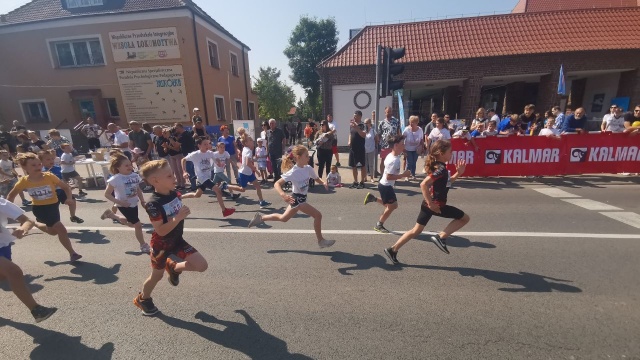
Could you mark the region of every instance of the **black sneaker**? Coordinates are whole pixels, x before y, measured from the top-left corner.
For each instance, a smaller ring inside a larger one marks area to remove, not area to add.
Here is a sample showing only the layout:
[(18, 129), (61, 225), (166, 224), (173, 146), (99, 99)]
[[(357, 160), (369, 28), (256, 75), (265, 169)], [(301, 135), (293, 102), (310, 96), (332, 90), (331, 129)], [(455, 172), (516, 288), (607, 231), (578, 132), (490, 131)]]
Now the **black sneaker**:
[(365, 205), (372, 202), (376, 202), (377, 201), (376, 197), (369, 192), (368, 192), (366, 196), (365, 195), (364, 203)]
[(154, 315), (159, 312), (158, 308), (154, 305), (152, 298), (144, 299), (141, 298), (141, 293), (140, 293), (135, 297), (133, 301), (134, 305), (141, 309), (143, 315), (147, 316), (151, 316)]
[(356, 189), (364, 189), (365, 187), (365, 186), (364, 182), (361, 182), (357, 184)]
[(168, 274), (168, 279), (169, 283), (173, 286), (178, 286), (179, 284), (179, 277), (180, 273), (175, 271), (175, 261), (171, 260), (172, 259), (167, 259), (165, 269)]
[(78, 196), (83, 197), (88, 195), (89, 194), (83, 191), (79, 191)]
[(34, 309), (31, 310), (31, 313), (37, 323), (39, 323), (47, 319), (57, 311), (57, 308), (53, 307), (54, 308), (48, 308), (41, 305), (37, 305)]
[(353, 182), (352, 184), (347, 187), (353, 189), (354, 189), (358, 187), (359, 183), (357, 182)]
[(377, 224), (374, 228), (374, 230), (379, 232), (382, 233), (386, 234), (391, 233), (381, 224)]
[(232, 197), (233, 201), (234, 200), (238, 199), (241, 195), (239, 194), (233, 194)]
[(76, 216), (72, 216), (71, 218), (70, 216), (70, 221), (72, 222), (79, 223), (79, 224), (84, 222), (84, 220)]
[(446, 244), (446, 240), (445, 239), (441, 239), (439, 235), (434, 235), (429, 238), (436, 244), (436, 245), (440, 250), (447, 254), (450, 254)]
[(385, 255), (391, 260), (393, 264), (398, 264), (399, 262), (397, 259), (397, 252), (393, 251), (391, 247), (387, 248), (385, 248), (384, 251)]

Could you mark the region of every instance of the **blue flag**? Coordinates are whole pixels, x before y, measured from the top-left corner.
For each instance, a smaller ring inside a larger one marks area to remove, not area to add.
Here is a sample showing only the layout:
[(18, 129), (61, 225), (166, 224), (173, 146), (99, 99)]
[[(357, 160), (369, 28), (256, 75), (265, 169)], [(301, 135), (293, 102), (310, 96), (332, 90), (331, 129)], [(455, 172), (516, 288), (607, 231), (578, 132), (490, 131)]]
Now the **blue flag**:
[(559, 79), (557, 93), (560, 95), (566, 95), (566, 88), (565, 77), (562, 63), (561, 65)]

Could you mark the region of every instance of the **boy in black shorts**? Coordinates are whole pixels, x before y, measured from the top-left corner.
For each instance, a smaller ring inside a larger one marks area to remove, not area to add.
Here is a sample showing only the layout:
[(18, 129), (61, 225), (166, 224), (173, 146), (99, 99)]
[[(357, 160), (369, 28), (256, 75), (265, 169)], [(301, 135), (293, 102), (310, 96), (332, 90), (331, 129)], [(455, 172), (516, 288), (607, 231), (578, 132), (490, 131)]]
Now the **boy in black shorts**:
[[(155, 314), (159, 311), (151, 299), (151, 293), (166, 271), (170, 275), (168, 279), (171, 285), (175, 286), (179, 285), (179, 275), (184, 271), (193, 271), (204, 272), (208, 266), (207, 262), (201, 254), (183, 239), (184, 220), (190, 213), (190, 209), (182, 204), (182, 199), (193, 196), (183, 196), (175, 190), (175, 178), (167, 160), (155, 160), (145, 163), (138, 173), (156, 190), (146, 204), (146, 209), (154, 229), (151, 241), (151, 260), (152, 272), (148, 279), (144, 282), (142, 290), (133, 300), (134, 305), (141, 309), (143, 315), (150, 316)], [(176, 262), (168, 257), (173, 254), (184, 261)]]
[(383, 233), (390, 233), (384, 226), (384, 223), (390, 216), (393, 211), (398, 207), (396, 195), (394, 189), (395, 181), (410, 175), (410, 170), (406, 170), (403, 174), (400, 174), (401, 164), (401, 156), (405, 149), (404, 142), (405, 137), (402, 135), (393, 135), (387, 140), (389, 145), (392, 149), (391, 153), (384, 159), (384, 172), (378, 184), (378, 188), (380, 195), (380, 199), (369, 193), (366, 194), (364, 202), (365, 205), (371, 202), (377, 202), (385, 207), (384, 211), (373, 230)]
[[(365, 136), (366, 138), (365, 126), (362, 122), (362, 113), (360, 110), (356, 110), (353, 118), (350, 122), (350, 135), (348, 143), (350, 147), (349, 160), (349, 166), (352, 168), (354, 181), (353, 184), (349, 185), (349, 188), (363, 189), (367, 174), (365, 163)], [(361, 182), (356, 181), (358, 178), (357, 173), (358, 168), (360, 168), (361, 174)]]

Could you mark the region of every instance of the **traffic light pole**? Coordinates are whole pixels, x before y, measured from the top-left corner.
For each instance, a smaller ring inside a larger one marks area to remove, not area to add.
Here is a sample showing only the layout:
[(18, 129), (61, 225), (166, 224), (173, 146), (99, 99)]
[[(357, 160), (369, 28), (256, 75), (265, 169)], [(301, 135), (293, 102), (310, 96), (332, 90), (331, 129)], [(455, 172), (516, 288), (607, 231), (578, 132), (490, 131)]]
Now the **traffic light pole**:
[[(376, 136), (380, 136), (377, 133), (378, 125), (379, 113), (381, 90), (381, 58), (382, 46), (377, 44), (376, 51), (376, 85), (375, 108), (374, 131), (376, 131)], [(376, 144), (376, 155), (374, 158), (374, 173), (369, 175), (375, 178), (375, 173), (378, 168), (378, 156), (377, 152), (378, 148)]]

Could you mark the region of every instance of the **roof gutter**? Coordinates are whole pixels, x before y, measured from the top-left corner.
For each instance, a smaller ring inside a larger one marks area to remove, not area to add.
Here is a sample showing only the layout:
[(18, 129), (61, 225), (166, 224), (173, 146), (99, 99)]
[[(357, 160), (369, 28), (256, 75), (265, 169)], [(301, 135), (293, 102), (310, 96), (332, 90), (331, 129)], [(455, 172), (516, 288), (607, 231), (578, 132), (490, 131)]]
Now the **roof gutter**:
[(202, 70), (201, 59), (199, 48), (199, 43), (196, 28), (196, 15), (193, 9), (190, 9), (192, 16), (192, 26), (194, 38), (196, 53), (196, 59), (197, 61), (199, 74), (201, 91), (202, 95), (202, 101), (204, 110), (205, 118), (205, 124), (209, 125), (207, 104), (206, 100), (204, 82)]

